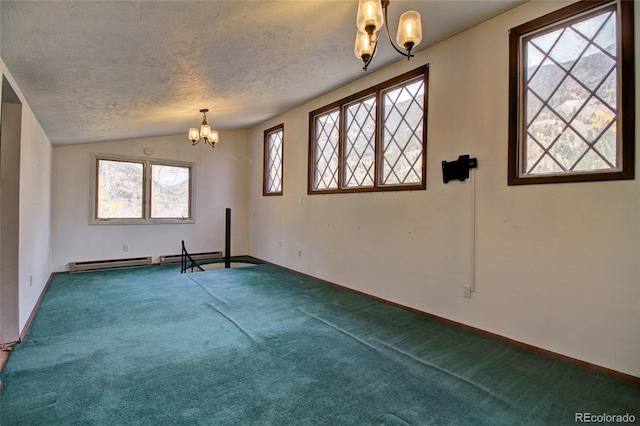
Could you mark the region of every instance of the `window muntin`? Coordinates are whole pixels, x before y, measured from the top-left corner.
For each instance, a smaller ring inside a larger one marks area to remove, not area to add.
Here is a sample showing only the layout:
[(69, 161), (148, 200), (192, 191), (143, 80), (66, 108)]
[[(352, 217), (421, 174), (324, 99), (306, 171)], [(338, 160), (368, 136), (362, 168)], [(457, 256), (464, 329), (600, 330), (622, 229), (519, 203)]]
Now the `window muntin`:
[(630, 179), (634, 174), (634, 150), (633, 113), (633, 72), (629, 77), (629, 68), (633, 71), (633, 58), (630, 67), (624, 44), (634, 34), (620, 18), (631, 6), (614, 2), (581, 2), (511, 30), (511, 55), (509, 184), (579, 181), (585, 180)]
[(313, 190), (330, 190), (338, 188), (339, 148), (339, 124), (340, 114), (339, 110), (333, 110), (314, 117), (314, 126), (315, 132), (313, 136), (315, 143), (313, 146), (313, 186)]
[(92, 196), (90, 224), (136, 224), (159, 223), (193, 223), (194, 187), (194, 176), (195, 164), (192, 163), (92, 154)]
[(426, 112), (428, 64), (417, 69), (314, 111), (310, 112), (309, 153), (309, 193), (357, 192), (426, 189)]
[(264, 157), (263, 195), (283, 195), (283, 153), (284, 131), (284, 125), (281, 124), (264, 132)]
[(382, 92), (383, 101), (382, 110), (383, 123), (382, 142), (383, 149), (382, 174), (382, 185), (420, 184), (424, 172), (422, 168), (424, 121), (424, 79), (418, 78), (399, 86), (388, 89)]
[(376, 105), (376, 100), (375, 96), (349, 104), (343, 108), (343, 113), (345, 117), (344, 148), (343, 187), (347, 188), (360, 187), (373, 187), (375, 179), (375, 167)]

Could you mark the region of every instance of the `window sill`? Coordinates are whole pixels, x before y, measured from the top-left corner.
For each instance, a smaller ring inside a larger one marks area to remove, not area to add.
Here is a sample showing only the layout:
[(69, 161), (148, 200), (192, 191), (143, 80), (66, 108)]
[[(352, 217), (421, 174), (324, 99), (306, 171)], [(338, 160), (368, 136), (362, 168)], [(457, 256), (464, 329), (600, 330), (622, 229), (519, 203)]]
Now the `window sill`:
[(89, 225), (144, 225), (167, 224), (194, 224), (196, 219), (190, 218), (186, 219), (90, 219)]

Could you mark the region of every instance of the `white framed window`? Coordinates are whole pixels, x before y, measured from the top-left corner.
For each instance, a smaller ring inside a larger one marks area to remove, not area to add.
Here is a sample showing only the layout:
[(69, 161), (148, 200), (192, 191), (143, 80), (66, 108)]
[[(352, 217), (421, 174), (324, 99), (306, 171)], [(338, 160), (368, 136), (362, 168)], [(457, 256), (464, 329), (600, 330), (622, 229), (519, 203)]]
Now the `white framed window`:
[(90, 224), (142, 224), (165, 223), (194, 223), (194, 186), (195, 164), (193, 163), (116, 156), (110, 155), (92, 154), (91, 159), (92, 164), (91, 211)]
[(264, 155), (263, 178), (263, 195), (283, 195), (283, 180), (284, 128), (284, 124), (280, 124), (264, 132)]
[(512, 29), (510, 33), (510, 118), (509, 141), (509, 185), (628, 179), (634, 179), (635, 122), (634, 113), (633, 14), (631, 1), (581, 1)]
[(344, 192), (358, 192), (416, 190), (426, 190), (426, 127), (428, 66), (427, 65), (311, 112), (310, 113), (308, 194)]
[(178, 219), (191, 218), (191, 208), (190, 204), (191, 194), (191, 167), (182, 165), (178, 165), (158, 164), (150, 163), (151, 175), (151, 183), (150, 187), (151, 193), (150, 214), (150, 218), (155, 219)]

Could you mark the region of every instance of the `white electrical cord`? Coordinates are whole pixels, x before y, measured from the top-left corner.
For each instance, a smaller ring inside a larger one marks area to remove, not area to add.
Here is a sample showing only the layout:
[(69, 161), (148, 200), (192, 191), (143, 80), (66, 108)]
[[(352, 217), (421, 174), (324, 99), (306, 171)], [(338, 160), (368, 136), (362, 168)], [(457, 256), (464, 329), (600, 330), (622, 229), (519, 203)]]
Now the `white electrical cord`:
[(471, 199), (471, 215), (470, 234), (471, 238), (470, 247), (470, 286), (471, 292), (475, 292), (475, 285), (476, 253), (476, 194), (475, 173), (474, 168), (470, 169)]

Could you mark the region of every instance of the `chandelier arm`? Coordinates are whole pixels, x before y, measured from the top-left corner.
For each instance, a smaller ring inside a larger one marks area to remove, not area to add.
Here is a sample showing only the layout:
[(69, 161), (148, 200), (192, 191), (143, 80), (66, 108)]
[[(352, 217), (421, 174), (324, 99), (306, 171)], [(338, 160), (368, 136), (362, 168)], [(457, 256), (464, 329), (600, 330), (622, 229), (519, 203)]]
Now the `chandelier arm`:
[(384, 21), (383, 25), (385, 26), (387, 36), (390, 43), (395, 50), (402, 55), (408, 58), (414, 57), (414, 55), (410, 53), (406, 53), (399, 49), (392, 40), (391, 36), (390, 35), (389, 27), (387, 15), (387, 11), (388, 1), (385, 6), (384, 1), (383, 3), (384, 17)]

